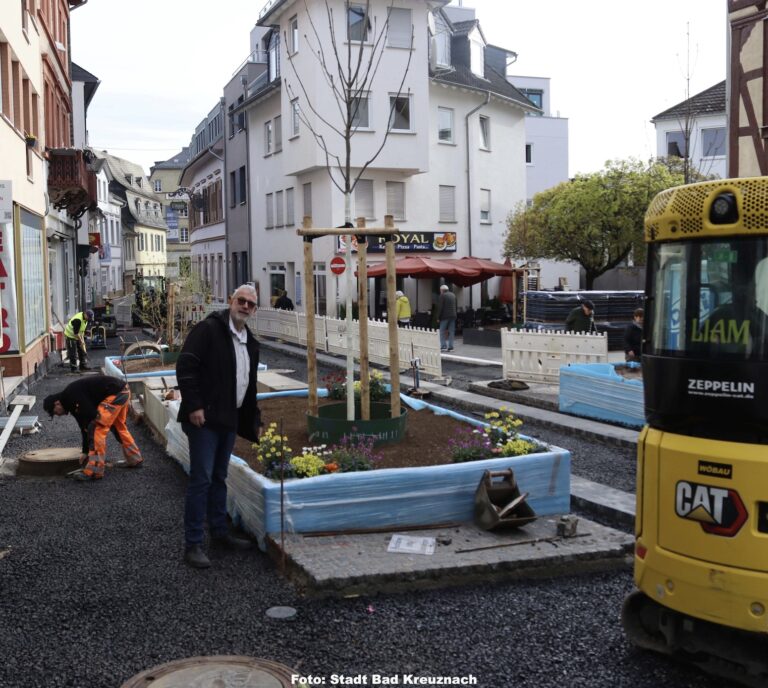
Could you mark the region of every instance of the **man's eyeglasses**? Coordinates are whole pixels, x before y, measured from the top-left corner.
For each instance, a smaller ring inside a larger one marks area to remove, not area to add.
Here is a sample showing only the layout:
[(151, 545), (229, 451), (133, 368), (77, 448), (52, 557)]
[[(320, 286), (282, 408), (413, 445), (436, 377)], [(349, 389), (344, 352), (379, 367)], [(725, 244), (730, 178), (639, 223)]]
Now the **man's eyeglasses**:
[(256, 308), (257, 304), (255, 301), (252, 301), (243, 297), (236, 297), (236, 300), (239, 306), (246, 306), (251, 309)]

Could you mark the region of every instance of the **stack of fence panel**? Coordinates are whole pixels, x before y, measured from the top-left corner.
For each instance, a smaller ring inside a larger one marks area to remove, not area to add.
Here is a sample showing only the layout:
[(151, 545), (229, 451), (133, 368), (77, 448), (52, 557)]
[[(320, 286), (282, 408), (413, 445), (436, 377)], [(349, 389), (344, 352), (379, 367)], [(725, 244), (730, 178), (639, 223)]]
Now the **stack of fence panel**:
[(565, 321), (571, 310), (587, 299), (595, 304), (594, 318), (597, 331), (607, 333), (609, 350), (619, 350), (623, 348), (624, 333), (627, 327), (632, 321), (634, 309), (643, 306), (644, 296), (642, 291), (529, 291), (525, 293), (527, 301), (526, 328), (538, 330), (564, 330)]

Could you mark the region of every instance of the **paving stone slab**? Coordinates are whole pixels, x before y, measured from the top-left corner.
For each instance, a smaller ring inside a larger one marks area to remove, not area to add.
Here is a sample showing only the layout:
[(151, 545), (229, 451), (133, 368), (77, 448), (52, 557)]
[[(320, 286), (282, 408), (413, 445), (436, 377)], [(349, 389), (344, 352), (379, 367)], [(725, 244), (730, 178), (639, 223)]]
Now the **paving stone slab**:
[[(580, 517), (576, 537), (547, 542), (542, 539), (555, 538), (558, 517), (543, 517), (517, 530), (486, 532), (471, 523), (432, 529), (318, 536), (288, 534), (284, 536), (286, 572), (301, 591), (308, 595), (341, 596), (445, 587), (475, 582), (546, 577), (629, 566), (628, 556), (634, 544), (633, 536)], [(394, 533), (416, 537), (437, 538), (434, 554), (426, 555), (388, 552), (387, 548)], [(282, 563), (280, 533), (268, 535), (269, 550), (279, 567)]]

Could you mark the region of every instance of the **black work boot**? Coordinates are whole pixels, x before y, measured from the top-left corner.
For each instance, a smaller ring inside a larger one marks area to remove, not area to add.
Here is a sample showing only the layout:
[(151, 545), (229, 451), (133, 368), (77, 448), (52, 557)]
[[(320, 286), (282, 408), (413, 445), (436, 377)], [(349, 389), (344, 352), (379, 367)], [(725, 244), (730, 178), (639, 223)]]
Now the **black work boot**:
[(191, 567), (200, 569), (209, 568), (211, 564), (209, 559), (203, 550), (201, 545), (197, 544), (187, 547), (184, 557), (185, 562)]

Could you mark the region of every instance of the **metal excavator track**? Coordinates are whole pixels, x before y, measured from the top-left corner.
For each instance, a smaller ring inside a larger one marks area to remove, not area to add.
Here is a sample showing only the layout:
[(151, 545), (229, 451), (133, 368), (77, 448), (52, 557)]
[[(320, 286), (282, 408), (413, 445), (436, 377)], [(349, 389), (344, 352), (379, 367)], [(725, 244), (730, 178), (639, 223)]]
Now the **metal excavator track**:
[(638, 647), (669, 655), (698, 667), (709, 674), (730, 680), (751, 688), (766, 688), (768, 684), (768, 634), (758, 634), (715, 624), (685, 615), (662, 606), (638, 590), (626, 597), (622, 611), (622, 624), (631, 642)]

